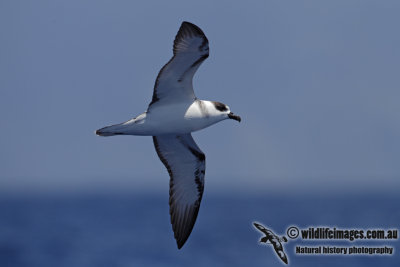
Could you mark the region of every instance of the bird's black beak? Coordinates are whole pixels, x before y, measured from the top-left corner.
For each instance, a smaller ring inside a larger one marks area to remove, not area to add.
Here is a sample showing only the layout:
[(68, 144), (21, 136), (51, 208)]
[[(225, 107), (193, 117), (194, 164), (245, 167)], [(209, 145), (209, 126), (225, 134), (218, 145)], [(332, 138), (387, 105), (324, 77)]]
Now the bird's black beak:
[(232, 113), (231, 111), (228, 115), (229, 118), (235, 120), (239, 122), (241, 122), (241, 117)]

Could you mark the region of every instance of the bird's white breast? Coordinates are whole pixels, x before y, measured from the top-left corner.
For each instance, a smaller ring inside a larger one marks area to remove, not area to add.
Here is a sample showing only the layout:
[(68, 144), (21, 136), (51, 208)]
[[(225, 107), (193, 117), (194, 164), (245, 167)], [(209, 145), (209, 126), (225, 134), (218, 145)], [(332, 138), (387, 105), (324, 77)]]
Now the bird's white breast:
[(223, 119), (221, 116), (216, 116), (215, 109), (210, 101), (206, 101), (196, 100), (191, 103), (179, 103), (152, 107), (151, 111), (147, 113), (145, 124), (150, 132), (148, 133), (151, 135), (176, 133), (177, 134), (188, 133), (202, 129), (207, 127)]

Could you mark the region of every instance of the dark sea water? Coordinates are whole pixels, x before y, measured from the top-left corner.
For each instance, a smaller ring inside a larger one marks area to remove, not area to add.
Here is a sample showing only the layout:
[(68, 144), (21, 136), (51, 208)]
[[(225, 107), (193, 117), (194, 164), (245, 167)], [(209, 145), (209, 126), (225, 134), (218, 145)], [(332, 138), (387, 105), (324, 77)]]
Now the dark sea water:
[[(400, 197), (379, 195), (337, 196), (271, 196), (229, 195), (205, 194), (198, 219), (190, 238), (181, 250), (177, 249), (169, 220), (168, 195), (117, 195), (66, 196), (0, 197), (0, 267), (45, 267), (49, 266), (66, 267), (113, 266), (117, 267), (140, 266), (284, 266), (270, 245), (259, 245), (258, 241), (262, 235), (252, 227), (252, 221), (258, 221), (279, 235), (284, 235), (288, 226), (295, 225), (302, 229), (311, 226), (336, 226), (342, 228), (400, 228)], [(390, 246), (395, 248), (394, 256), (302, 256), (294, 254), (295, 246), (302, 245), (316, 246), (324, 243), (320, 241), (305, 241), (298, 238), (283, 244), (291, 266), (400, 266), (399, 241), (331, 241), (325, 243), (331, 246), (352, 246), (356, 245), (377, 246)]]

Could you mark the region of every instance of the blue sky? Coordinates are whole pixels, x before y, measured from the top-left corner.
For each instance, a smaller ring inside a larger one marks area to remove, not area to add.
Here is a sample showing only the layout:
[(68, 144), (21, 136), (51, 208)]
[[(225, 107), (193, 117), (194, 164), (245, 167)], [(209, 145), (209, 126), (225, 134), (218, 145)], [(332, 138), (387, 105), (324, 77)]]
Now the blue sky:
[(103, 126), (128, 120), (144, 111), (151, 99), (154, 82), (159, 70), (172, 56), (172, 42), (182, 21), (190, 21), (203, 29), (210, 42), (210, 56), (199, 69), (194, 80), (195, 92), (200, 99), (215, 100), (229, 105), (231, 110), (242, 116), (242, 124), (227, 120), (193, 135), (207, 157), (206, 190), (226, 190), (224, 186), (240, 190), (288, 190), (327, 191), (331, 190), (386, 191), (398, 188), (400, 173), (400, 87), (399, 72), (400, 68), (399, 1), (250, 1), (235, 3), (224, 1), (50, 1), (0, 1), (0, 159), (1, 165), (0, 190), (10, 192), (77, 190), (164, 190), (168, 185), (168, 175), (155, 153), (150, 137), (118, 137), (102, 138), (94, 135), (94, 131)]

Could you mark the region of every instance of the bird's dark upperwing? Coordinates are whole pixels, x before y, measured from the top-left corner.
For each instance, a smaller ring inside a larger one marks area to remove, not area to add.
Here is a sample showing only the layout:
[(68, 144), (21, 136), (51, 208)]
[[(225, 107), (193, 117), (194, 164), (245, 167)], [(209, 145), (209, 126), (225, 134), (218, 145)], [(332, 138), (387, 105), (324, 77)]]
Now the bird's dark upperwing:
[(282, 261), (287, 264), (288, 264), (288, 260), (286, 254), (284, 253), (282, 245), (278, 247), (276, 246), (274, 246), (274, 249), (277, 254)]
[(170, 196), (169, 200), (170, 208), (171, 222), (173, 229), (175, 238), (179, 249), (183, 246), (190, 234), (197, 218), (204, 187), (205, 163), (205, 156), (194, 141), (190, 133), (182, 135), (169, 135), (153, 136), (153, 140), (155, 148), (160, 159), (167, 169), (170, 176)]
[(253, 225), (259, 230), (265, 234), (269, 236), (268, 229), (261, 225), (262, 224), (256, 223), (254, 221)]
[(208, 41), (202, 30), (194, 24), (187, 22), (183, 22), (175, 38), (173, 48), (173, 56), (169, 62), (161, 69), (157, 77), (154, 88), (153, 97), (148, 109), (151, 110), (152, 106), (166, 103), (188, 101), (194, 101), (196, 97), (193, 90), (192, 81), (194, 75), (199, 66), (209, 55), (209, 50)]

